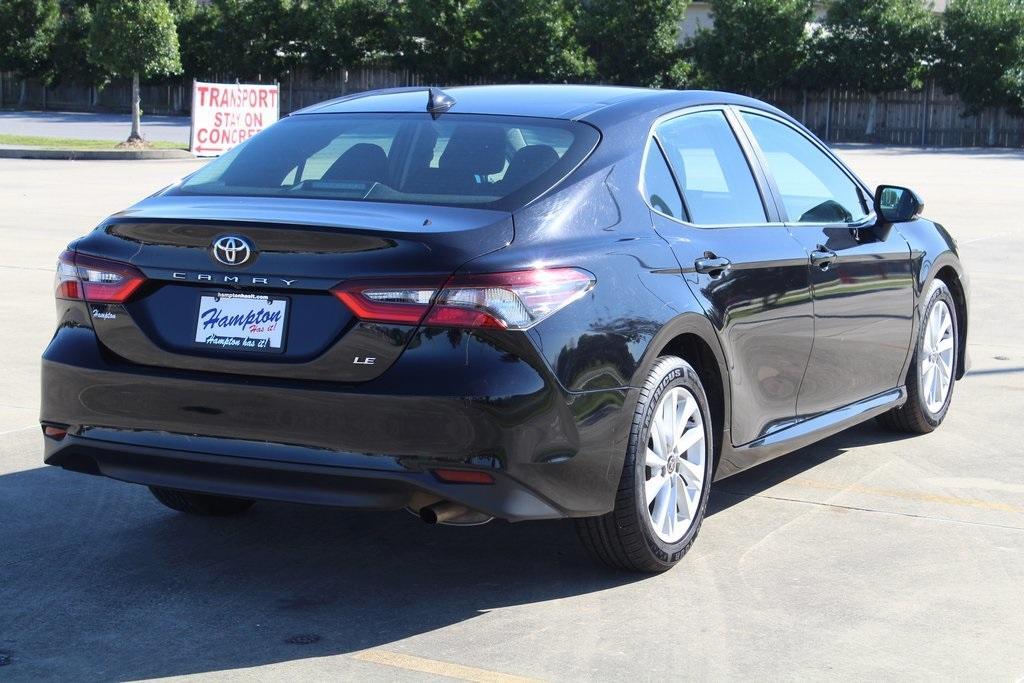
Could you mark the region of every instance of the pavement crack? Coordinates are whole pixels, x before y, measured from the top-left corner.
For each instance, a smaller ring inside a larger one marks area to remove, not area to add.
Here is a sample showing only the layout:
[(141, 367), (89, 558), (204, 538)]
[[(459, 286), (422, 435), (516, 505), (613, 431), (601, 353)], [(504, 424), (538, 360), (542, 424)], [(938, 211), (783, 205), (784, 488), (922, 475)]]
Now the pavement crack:
[(754, 497), (784, 502), (788, 502), (822, 507), (844, 509), (844, 510), (888, 515), (950, 523), (1010, 530), (1015, 531), (1024, 531), (1024, 527), (985, 522), (963, 520), (927, 515), (846, 505), (828, 502), (814, 501), (789, 497), (760, 494), (753, 495), (721, 489), (717, 489), (715, 493), (729, 495), (742, 498), (749, 498)]

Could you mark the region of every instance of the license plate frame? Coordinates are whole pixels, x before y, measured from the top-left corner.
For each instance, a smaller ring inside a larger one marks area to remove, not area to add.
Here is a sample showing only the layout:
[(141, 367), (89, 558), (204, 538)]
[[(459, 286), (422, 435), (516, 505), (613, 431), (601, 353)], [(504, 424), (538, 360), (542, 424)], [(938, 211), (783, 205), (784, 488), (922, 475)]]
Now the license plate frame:
[[(197, 301), (194, 332), (192, 343), (194, 347), (226, 353), (259, 354), (280, 354), (285, 352), (292, 304), (290, 297), (263, 293), (237, 292), (226, 292), (214, 290), (200, 291)], [(208, 315), (208, 320), (244, 316), (251, 312), (256, 319), (262, 318), (259, 313), (262, 309), (269, 315), (280, 313), (279, 318), (269, 322), (261, 320), (262, 326), (275, 325), (272, 331), (253, 334), (244, 330), (243, 324), (209, 326), (204, 332), (204, 314), (217, 304), (222, 306), (216, 314)], [(219, 327), (225, 334), (218, 334), (214, 331)], [(265, 338), (266, 344), (260, 344)], [(250, 305), (246, 311), (247, 301)]]

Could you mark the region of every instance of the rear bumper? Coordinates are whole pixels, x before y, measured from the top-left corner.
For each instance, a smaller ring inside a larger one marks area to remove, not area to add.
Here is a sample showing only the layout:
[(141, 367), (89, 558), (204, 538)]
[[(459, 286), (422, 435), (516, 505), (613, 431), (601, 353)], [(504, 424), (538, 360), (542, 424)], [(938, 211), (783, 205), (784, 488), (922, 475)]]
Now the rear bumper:
[(366, 467), (360, 456), (285, 445), (149, 432), (87, 428), (78, 435), (70, 435), (59, 441), (46, 439), (46, 463), (83, 473), (100, 475), (126, 482), (227, 496), (374, 510), (392, 510), (419, 506), (439, 500), (450, 500), (495, 517), (512, 520), (556, 518), (566, 514), (502, 472), (494, 472), (494, 484), (475, 485), (443, 483), (430, 473), (397, 466), (390, 468)]
[[(131, 482), (218, 494), (368, 509), (393, 509), (412, 504), (417, 493), (451, 500), (500, 518), (513, 520), (601, 514), (612, 508), (626, 445), (632, 391), (617, 389), (579, 394), (566, 393), (530, 354), (530, 347), (508, 348), (510, 342), (465, 334), (456, 344), (449, 335), (421, 336), (381, 378), (358, 385), (251, 378), (150, 368), (125, 363), (102, 350), (90, 328), (62, 327), (44, 353), (42, 422), (66, 426), (70, 434), (61, 441), (46, 439), (46, 463)], [(493, 485), (441, 483), (430, 471), (435, 467), (487, 469), (496, 479)]]

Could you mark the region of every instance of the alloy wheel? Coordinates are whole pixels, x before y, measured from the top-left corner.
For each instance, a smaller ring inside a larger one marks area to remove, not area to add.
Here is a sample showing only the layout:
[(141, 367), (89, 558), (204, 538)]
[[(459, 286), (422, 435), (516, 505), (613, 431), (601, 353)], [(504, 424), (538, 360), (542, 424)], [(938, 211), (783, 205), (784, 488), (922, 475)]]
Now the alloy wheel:
[(674, 387), (663, 395), (654, 412), (646, 450), (644, 491), (648, 514), (654, 531), (664, 542), (674, 543), (682, 539), (698, 514), (704, 484), (707, 456), (707, 442), (703, 420), (696, 397), (686, 388)]
[(925, 324), (925, 329), (919, 354), (920, 370), (919, 374), (920, 392), (930, 413), (935, 414), (940, 411), (945, 403), (952, 385), (955, 340), (952, 313), (946, 302), (939, 299), (931, 309)]

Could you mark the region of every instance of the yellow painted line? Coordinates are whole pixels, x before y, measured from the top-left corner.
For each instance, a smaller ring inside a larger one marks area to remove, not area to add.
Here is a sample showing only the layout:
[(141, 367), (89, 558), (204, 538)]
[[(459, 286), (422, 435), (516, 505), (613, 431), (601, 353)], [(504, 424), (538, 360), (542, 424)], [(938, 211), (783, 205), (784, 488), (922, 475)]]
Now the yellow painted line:
[(1024, 514), (1024, 507), (998, 502), (964, 498), (939, 494), (872, 487), (854, 484), (833, 483), (802, 478), (791, 479), (785, 483), (810, 488), (843, 492), (856, 493), (923, 502), (936, 503), (981, 509)]
[(537, 683), (537, 679), (528, 678), (447, 662), (379, 649), (370, 649), (352, 655), (353, 659), (397, 668), (477, 683)]

